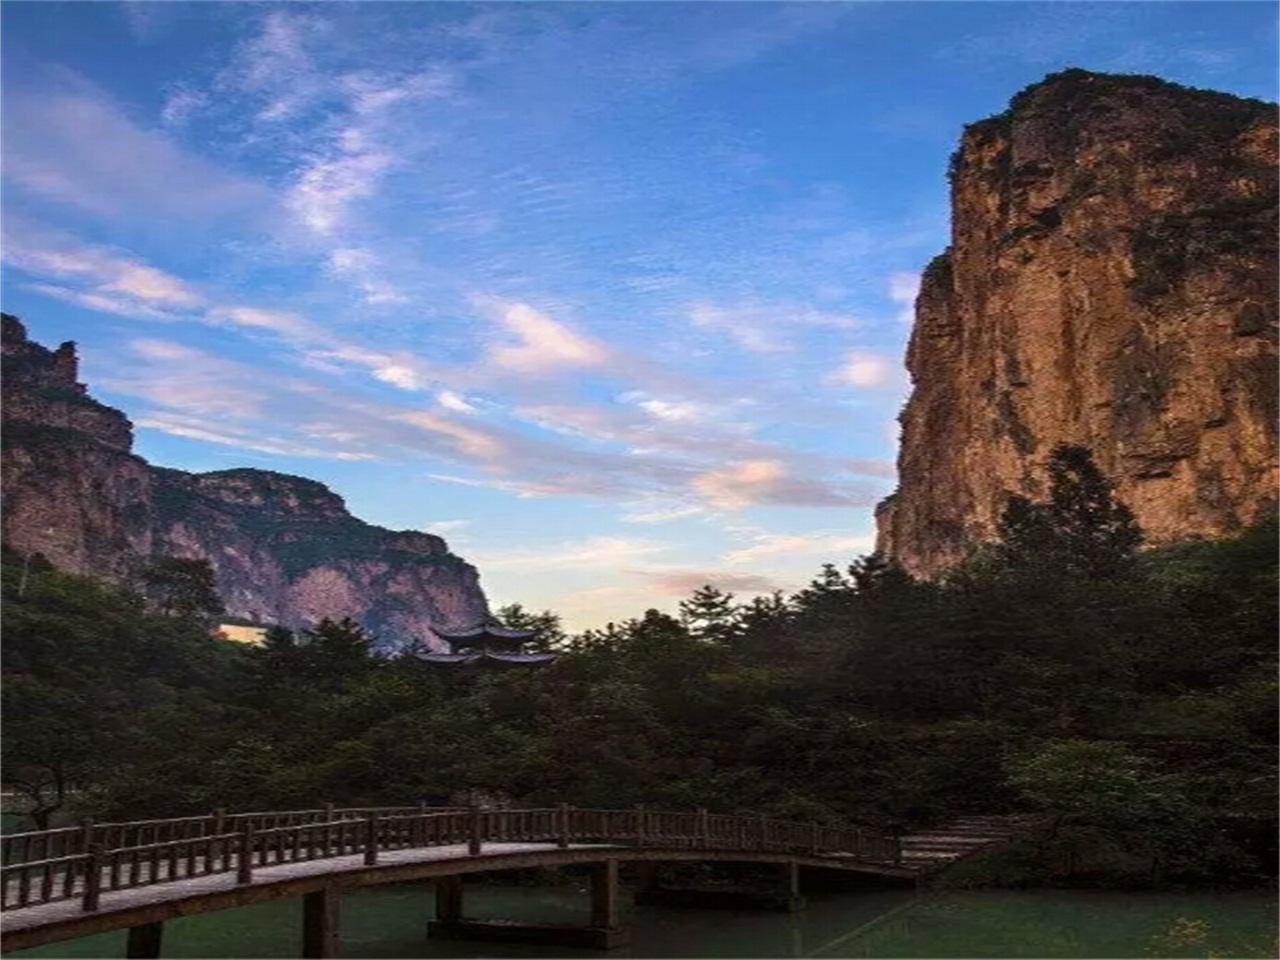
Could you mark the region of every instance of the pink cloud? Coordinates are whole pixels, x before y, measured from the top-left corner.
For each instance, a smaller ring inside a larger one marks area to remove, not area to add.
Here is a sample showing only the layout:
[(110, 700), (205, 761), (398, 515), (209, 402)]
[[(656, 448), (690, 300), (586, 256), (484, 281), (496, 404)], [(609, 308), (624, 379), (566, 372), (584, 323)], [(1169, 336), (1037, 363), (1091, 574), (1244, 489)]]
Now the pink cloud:
[(609, 357), (609, 351), (594, 339), (584, 336), (524, 303), (492, 301), (487, 306), (516, 342), (494, 346), (489, 353), (490, 362), (498, 367), (518, 373), (536, 376), (544, 376), (565, 368), (578, 367), (601, 367)]
[(790, 589), (790, 585), (761, 575), (699, 570), (684, 570), (680, 571), (630, 571), (645, 577), (659, 593), (677, 596), (685, 596), (707, 584), (724, 591), (755, 595)]
[(885, 355), (863, 350), (856, 350), (848, 353), (840, 367), (831, 376), (832, 382), (863, 388), (873, 389), (888, 386), (893, 382), (897, 368), (895, 362)]

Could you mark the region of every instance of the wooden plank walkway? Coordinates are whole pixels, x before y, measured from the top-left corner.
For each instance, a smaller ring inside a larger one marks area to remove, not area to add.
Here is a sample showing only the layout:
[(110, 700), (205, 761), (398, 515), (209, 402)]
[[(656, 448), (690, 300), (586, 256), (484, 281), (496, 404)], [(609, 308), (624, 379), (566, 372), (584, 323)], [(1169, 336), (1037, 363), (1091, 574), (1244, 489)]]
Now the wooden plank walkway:
[[(97, 913), (116, 912), (138, 906), (166, 903), (209, 894), (267, 886), (285, 881), (340, 874), (367, 868), (362, 854), (255, 867), (250, 885), (238, 884), (235, 872), (208, 874), (191, 878), (163, 881), (157, 885), (140, 886), (102, 892)], [(489, 843), (479, 858), (471, 854), (466, 843), (456, 845), (389, 851), (380, 853), (378, 866), (382, 867), (501, 857), (512, 854), (561, 850), (555, 843)], [(0, 916), (0, 930), (11, 932), (77, 918), (85, 915), (80, 898), (69, 899), (4, 911)], [(608, 845), (581, 844), (569, 849), (589, 850)], [(83, 890), (83, 879), (77, 881), (77, 893)]]
[[(6, 949), (109, 929), (159, 922), (169, 917), (239, 906), (267, 899), (381, 883), (541, 865), (637, 860), (756, 861), (877, 873), (906, 879), (931, 875), (960, 860), (1012, 838), (1029, 821), (1020, 817), (964, 816), (944, 826), (899, 837), (883, 836), (859, 829), (698, 812), (594, 810), (564, 806), (552, 809), (399, 813), (384, 817), (372, 809), (365, 819), (297, 823), (257, 830), (245, 815), (239, 834), (209, 833), (194, 835), (188, 821), (154, 821), (142, 824), (155, 835), (177, 824), (181, 838), (107, 850), (85, 830), (79, 844), (90, 851), (65, 853), (47, 838), (73, 850), (75, 830), (13, 837), (7, 853), (18, 862), (3, 866), (1, 928)], [(207, 831), (225, 826), (222, 815), (208, 819)], [(51, 852), (64, 855), (22, 862), (21, 857)], [(298, 815), (255, 814), (260, 819)], [(95, 831), (117, 830), (119, 825), (103, 825)]]

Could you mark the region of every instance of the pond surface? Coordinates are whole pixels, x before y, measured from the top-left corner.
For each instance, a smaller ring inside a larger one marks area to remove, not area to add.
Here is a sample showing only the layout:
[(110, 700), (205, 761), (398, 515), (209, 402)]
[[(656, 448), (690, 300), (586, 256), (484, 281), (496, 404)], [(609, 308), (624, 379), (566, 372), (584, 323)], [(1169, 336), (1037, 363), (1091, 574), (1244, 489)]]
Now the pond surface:
[[(435, 906), (428, 883), (371, 888), (344, 895), (341, 906), (344, 958), (588, 957), (717, 958), (798, 957), (843, 958), (1277, 958), (1276, 897), (1267, 893), (1197, 894), (1054, 891), (978, 891), (926, 893), (895, 889), (808, 893), (809, 907), (801, 914), (631, 906), (625, 891), (621, 898), (624, 920), (632, 931), (632, 945), (609, 952), (563, 948), (427, 940), (425, 930)], [(283, 958), (300, 956), (301, 901), (294, 898), (165, 922), (163, 956), (176, 958)], [(572, 886), (529, 887), (476, 885), (467, 887), (466, 916), (550, 923), (585, 923), (588, 908), (586, 891)], [(6, 953), (6, 958), (124, 957), (123, 931)]]

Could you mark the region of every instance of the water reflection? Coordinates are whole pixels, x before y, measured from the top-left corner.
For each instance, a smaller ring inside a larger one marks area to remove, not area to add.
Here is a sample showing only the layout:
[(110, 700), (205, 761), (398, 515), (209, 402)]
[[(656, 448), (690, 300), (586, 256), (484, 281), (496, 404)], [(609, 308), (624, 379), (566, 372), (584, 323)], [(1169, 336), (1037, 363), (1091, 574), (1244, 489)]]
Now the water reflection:
[[(1265, 894), (1137, 894), (1063, 891), (923, 893), (900, 889), (808, 892), (809, 906), (803, 914), (637, 907), (624, 903), (623, 916), (633, 931), (632, 945), (609, 953), (553, 947), (429, 941), (424, 934), (434, 906), (428, 884), (370, 888), (342, 898), (343, 956), (371, 958), (556, 957), (664, 958), (783, 957), (852, 958), (1013, 958), (1276, 957), (1275, 897)], [(175, 919), (166, 924), (163, 955), (176, 958), (298, 957), (300, 950), (300, 901), (271, 902), (220, 913)], [(474, 886), (467, 891), (467, 915), (551, 923), (586, 922), (586, 892), (570, 886), (549, 887)], [(9, 957), (124, 957), (124, 934), (115, 933), (5, 954)]]

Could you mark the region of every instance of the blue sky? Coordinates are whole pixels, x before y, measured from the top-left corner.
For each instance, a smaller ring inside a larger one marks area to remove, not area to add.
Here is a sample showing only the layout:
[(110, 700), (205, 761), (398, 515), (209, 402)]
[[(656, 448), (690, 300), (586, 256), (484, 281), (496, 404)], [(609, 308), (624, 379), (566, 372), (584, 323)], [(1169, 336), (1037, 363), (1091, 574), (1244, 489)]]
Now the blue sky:
[(825, 561), (844, 563), (873, 546), (872, 505), (893, 488), (897, 414), (909, 389), (901, 363), (919, 270), (948, 243), (945, 166), (963, 125), (1000, 111), (1017, 90), (1062, 67), (1160, 75), (1180, 83), (1275, 99), (1277, 22), (1271, 3), (56, 3), (3, 4), (3, 301), (42, 343), (80, 342), (83, 380), (135, 420), (138, 452), (157, 464), (199, 471), (251, 465), (326, 481), (361, 519), (389, 527), (434, 530), (479, 568), (492, 603), (556, 609), (577, 630), (674, 604), (705, 581), (745, 597), (803, 586)]

